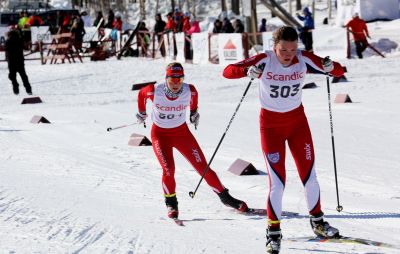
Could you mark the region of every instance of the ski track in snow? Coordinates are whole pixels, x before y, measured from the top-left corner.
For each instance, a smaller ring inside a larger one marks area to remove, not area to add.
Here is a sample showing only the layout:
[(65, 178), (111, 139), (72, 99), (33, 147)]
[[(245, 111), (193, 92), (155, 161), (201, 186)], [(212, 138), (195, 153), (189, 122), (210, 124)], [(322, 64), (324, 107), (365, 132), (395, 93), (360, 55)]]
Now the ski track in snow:
[[(6, 234), (18, 244), (18, 249), (26, 253), (30, 250), (34, 250), (36, 246), (47, 245), (49, 252), (44, 251), (43, 253), (84, 253), (89, 248), (90, 252), (103, 253), (115, 253), (116, 250), (120, 253), (126, 253), (130, 251), (135, 243), (136, 238), (124, 238), (122, 232), (103, 225), (99, 222), (92, 222), (88, 219), (85, 221), (75, 217), (66, 210), (51, 215), (45, 212), (39, 212), (29, 207), (23, 198), (19, 198), (9, 194), (9, 191), (0, 187), (0, 217), (3, 222), (7, 222), (2, 230), (3, 239)], [(13, 253), (13, 248), (0, 240), (0, 244), (3, 250), (7, 249), (11, 253)], [(19, 228), (23, 228), (23, 232), (19, 232)], [(99, 246), (95, 245), (100, 242)]]

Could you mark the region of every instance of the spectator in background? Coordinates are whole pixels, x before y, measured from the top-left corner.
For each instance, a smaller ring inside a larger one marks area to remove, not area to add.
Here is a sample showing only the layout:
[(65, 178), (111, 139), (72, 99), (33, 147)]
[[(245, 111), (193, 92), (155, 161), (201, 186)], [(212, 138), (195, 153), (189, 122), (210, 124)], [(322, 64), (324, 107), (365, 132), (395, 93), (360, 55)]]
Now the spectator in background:
[(113, 24), (113, 29), (115, 29), (121, 32), (122, 32), (123, 23), (120, 15), (117, 15), (115, 20)]
[(175, 12), (173, 20), (174, 22), (174, 32), (182, 32), (183, 26), (183, 16), (178, 13), (177, 15)]
[(233, 26), (234, 28), (234, 33), (244, 33), (244, 26), (241, 20), (240, 19), (236, 19), (234, 22)]
[(49, 28), (49, 30), (52, 35), (57, 33), (58, 29), (57, 25), (57, 21), (55, 20), (55, 16), (48, 14), (45, 19), (43, 24), (44, 26), (48, 26)]
[(300, 31), (300, 38), (305, 47), (305, 50), (309, 52), (313, 52), (313, 44), (312, 31), (314, 28), (314, 20), (312, 14), (309, 10), (307, 6), (303, 9), (303, 13), (304, 17), (299, 14), (297, 14), (297, 18), (304, 22), (303, 28)]
[(101, 22), (99, 27), (102, 28), (105, 26), (105, 23), (103, 15), (101, 11), (100, 10), (97, 14), (96, 18), (93, 24), (93, 26), (97, 27), (99, 24), (99, 22)]
[(43, 21), (41, 17), (36, 14), (32, 14), (29, 18), (27, 22), (27, 25), (28, 23), (30, 27), (35, 26), (39, 26), (43, 25), (44, 22)]
[(29, 22), (28, 24), (29, 17), (27, 12), (26, 11), (22, 11), (20, 15), (20, 18), (18, 22), (18, 27), (22, 30), (28, 28), (29, 28)]
[(229, 19), (228, 18), (224, 18), (223, 23), (222, 29), (222, 33), (233, 33), (234, 31), (234, 29)]
[[(156, 34), (157, 40), (159, 44), (161, 43), (163, 34), (164, 31), (166, 26), (166, 22), (162, 20), (161, 14), (157, 14), (155, 18), (156, 22), (154, 26), (154, 31)], [(160, 51), (162, 56), (165, 57), (166, 52), (165, 51), (165, 46), (163, 41), (162, 44), (160, 47)]]
[(60, 26), (61, 32), (61, 33), (68, 32), (71, 30), (72, 22), (73, 24), (73, 19), (71, 14), (65, 14), (67, 15), (63, 16), (62, 25)]
[(362, 52), (367, 48), (368, 44), (367, 37), (370, 38), (367, 26), (365, 21), (359, 17), (359, 13), (355, 12), (352, 19), (346, 25), (347, 29), (351, 31), (353, 35), (354, 41), (356, 46), (356, 50), (357, 54), (360, 59), (363, 58)]
[(175, 24), (173, 16), (173, 13), (171, 12), (167, 14), (167, 21), (166, 25), (165, 30), (170, 31), (175, 31)]
[(150, 44), (149, 30), (148, 29), (145, 22), (141, 22), (138, 30), (137, 39), (137, 44), (138, 48), (141, 47), (142, 51), (142, 55), (145, 56), (147, 55), (147, 50)]
[(176, 7), (173, 15), (175, 26), (175, 32), (182, 32), (183, 26), (183, 14), (178, 7)]
[(192, 54), (193, 51), (191, 43), (191, 35), (187, 32), (189, 31), (191, 27), (190, 20), (190, 13), (188, 12), (187, 11), (183, 17), (182, 26), (182, 32), (186, 33), (185, 34), (184, 47), (184, 53), (185, 59), (189, 60), (193, 59)]
[(25, 49), (28, 49), (28, 44), (31, 40), (31, 37), (30, 26), (28, 22), (29, 20), (29, 16), (27, 12), (26, 11), (22, 11), (20, 15), (21, 16), (18, 22), (18, 27), (22, 32), (22, 37)]
[(84, 27), (84, 23), (79, 13), (78, 15), (74, 16), (73, 19), (72, 23), (71, 30), (70, 30), (73, 35), (74, 40), (74, 44), (75, 48), (79, 51), (82, 51), (82, 46), (83, 38), (86, 33)]
[(215, 33), (222, 33), (222, 22), (218, 19), (217, 18), (214, 22), (214, 27), (212, 32)]
[(162, 33), (165, 29), (167, 24), (166, 23), (162, 18), (161, 14), (158, 13), (155, 18), (156, 23), (155, 24), (154, 28), (154, 32), (158, 33)]
[(24, 85), (27, 94), (32, 95), (32, 90), (25, 70), (24, 63), (24, 56), (23, 52), (24, 44), (22, 37), (18, 30), (12, 30), (7, 33), (7, 38), (5, 44), (5, 51), (6, 57), (8, 64), (9, 74), (9, 78), (12, 83), (14, 95), (19, 95), (19, 85), (16, 74), (19, 73)]
[(200, 33), (201, 31), (201, 30), (200, 26), (199, 21), (195, 20), (191, 23), (191, 26), (188, 32), (186, 32), (190, 35), (194, 33)]
[(114, 21), (115, 17), (114, 13), (110, 8), (107, 19), (107, 24), (106, 22), (105, 28), (113, 29), (114, 25)]
[(187, 33), (189, 30), (191, 26), (190, 21), (190, 13), (188, 12), (187, 11), (183, 17), (182, 28), (182, 32)]
[(267, 21), (264, 17), (261, 21), (261, 23), (259, 27), (258, 32), (263, 33), (261, 32), (266, 32), (267, 30)]

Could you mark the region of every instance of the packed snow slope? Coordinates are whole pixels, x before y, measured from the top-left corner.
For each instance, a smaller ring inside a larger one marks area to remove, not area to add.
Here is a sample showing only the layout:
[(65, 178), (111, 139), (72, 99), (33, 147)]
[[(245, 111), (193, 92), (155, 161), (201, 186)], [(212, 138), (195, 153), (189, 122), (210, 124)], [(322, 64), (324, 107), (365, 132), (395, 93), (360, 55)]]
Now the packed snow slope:
[[(109, 132), (107, 128), (136, 122), (137, 92), (131, 90), (132, 83), (155, 80), (162, 82), (166, 63), (162, 60), (135, 58), (125, 58), (119, 61), (114, 58), (103, 62), (91, 62), (86, 59), (84, 64), (41, 65), (34, 61), (26, 61), (26, 68), (35, 94), (44, 101), (40, 104), (20, 104), (25, 95), (23, 90), (19, 96), (13, 95), (7, 76), (7, 65), (0, 62), (0, 245), (1, 253), (83, 253), (175, 254), (200, 253), (214, 254), (265, 253), (265, 216), (245, 216), (223, 206), (214, 192), (203, 182), (195, 198), (191, 199), (187, 192), (193, 191), (200, 177), (180, 154), (176, 152), (176, 175), (180, 214), (185, 226), (181, 228), (167, 218), (161, 185), (161, 169), (150, 147), (132, 147), (127, 145), (131, 133), (145, 134), (149, 138), (151, 120), (146, 128), (136, 125)], [(303, 91), (303, 101), (312, 131), (316, 153), (316, 166), (321, 188), (321, 199), (327, 220), (341, 231), (342, 235), (363, 238), (399, 246), (400, 232), (400, 162), (399, 158), (400, 148), (399, 86), (400, 52), (394, 50), (384, 58), (370, 54), (364, 59), (336, 59), (346, 66), (348, 82), (331, 84), (331, 100), (339, 93), (348, 93), (354, 103), (332, 105), (340, 201), (344, 212), (338, 213), (335, 187), (326, 82), (323, 76), (309, 75), (306, 82), (315, 82), (319, 87)], [(268, 179), (261, 151), (258, 127), (258, 82), (253, 83), (215, 158), (212, 166), (233, 196), (245, 200), (250, 207), (264, 208), (268, 191)], [(250, 79), (230, 80), (224, 79), (221, 74), (224, 66), (210, 65), (204, 66), (185, 64), (186, 81), (195, 84), (200, 94), (199, 100), (200, 124), (197, 130), (191, 127), (207, 158), (211, 157)], [(331, 253), (337, 254), (400, 253), (400, 249), (352, 244), (290, 242), (287, 238), (312, 236), (302, 186), (289, 151), (287, 156), (287, 180), (283, 207), (285, 211), (298, 212), (299, 216), (282, 219), (283, 237), (282, 254)], [(255, 176), (236, 176), (226, 170), (238, 157), (252, 163), (262, 174)], [(392, 32), (397, 22), (377, 23), (372, 27), (371, 35), (376, 43), (380, 37), (400, 42)], [(29, 120), (35, 115), (45, 116), (52, 124), (32, 124)]]

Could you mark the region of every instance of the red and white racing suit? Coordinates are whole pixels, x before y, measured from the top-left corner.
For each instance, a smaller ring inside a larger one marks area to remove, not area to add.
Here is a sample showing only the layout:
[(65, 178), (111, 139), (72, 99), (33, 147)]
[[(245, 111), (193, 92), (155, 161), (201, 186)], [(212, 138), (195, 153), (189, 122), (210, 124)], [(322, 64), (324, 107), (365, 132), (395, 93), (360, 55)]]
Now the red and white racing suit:
[[(162, 185), (164, 193), (166, 197), (175, 195), (176, 183), (174, 177), (175, 171), (175, 167), (173, 155), (173, 148), (175, 148), (188, 160), (199, 174), (202, 175), (207, 166), (207, 162), (203, 153), (195, 138), (190, 131), (186, 123), (186, 112), (189, 107), (192, 113), (197, 110), (198, 104), (198, 94), (194, 86), (183, 82), (182, 91), (177, 98), (171, 99), (165, 94), (165, 90), (166, 83), (149, 85), (140, 90), (138, 96), (138, 106), (139, 112), (146, 112), (146, 102), (148, 98), (153, 101), (151, 117), (153, 122), (151, 133), (152, 145), (156, 156), (163, 170), (162, 179)], [(215, 172), (210, 168), (205, 175), (204, 179), (213, 190), (218, 193), (222, 192), (224, 188)]]
[[(224, 77), (232, 79), (245, 77), (247, 68), (254, 65), (264, 70), (260, 76), (259, 97), (261, 105), (260, 120), (261, 143), (264, 157), (267, 165), (270, 187), (267, 203), (267, 212), (270, 225), (279, 225), (282, 211), (282, 199), (286, 180), (285, 165), (285, 142), (287, 142), (296, 164), (298, 172), (304, 186), (308, 208), (311, 215), (321, 214), (320, 195), (320, 190), (315, 171), (313, 143), (310, 130), (301, 100), (302, 86), (306, 73), (324, 73), (321, 62), (321, 58), (309, 52), (299, 50), (290, 65), (285, 67), (279, 61), (274, 51), (267, 51), (237, 63), (228, 65), (223, 72)], [(334, 62), (334, 68), (330, 74), (334, 76), (343, 76), (343, 69), (340, 64)]]

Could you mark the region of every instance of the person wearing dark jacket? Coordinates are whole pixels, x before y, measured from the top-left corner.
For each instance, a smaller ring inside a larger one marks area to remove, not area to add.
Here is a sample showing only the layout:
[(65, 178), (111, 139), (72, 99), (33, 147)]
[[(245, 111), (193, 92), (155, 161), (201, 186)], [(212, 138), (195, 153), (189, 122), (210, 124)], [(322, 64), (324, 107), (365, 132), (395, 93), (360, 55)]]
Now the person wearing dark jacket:
[(233, 26), (234, 28), (234, 33), (244, 33), (244, 26), (241, 20), (240, 19), (236, 19), (234, 22)]
[(234, 32), (234, 28), (233, 28), (232, 24), (228, 18), (224, 18), (223, 22), (222, 31), (224, 33), (232, 33)]
[[(162, 20), (161, 14), (157, 14), (155, 18), (156, 20), (156, 22), (154, 26), (154, 31), (156, 34), (157, 39), (158, 43), (161, 43), (162, 39), (162, 34), (164, 31), (166, 26), (166, 22)], [(165, 48), (165, 46), (163, 42), (162, 45), (158, 47), (160, 47), (160, 51), (163, 57), (165, 57), (166, 53)]]
[(73, 21), (73, 24), (71, 28), (71, 32), (74, 36), (74, 45), (77, 50), (82, 51), (82, 46), (83, 38), (86, 33), (86, 32), (84, 28), (84, 22), (81, 17), (80, 14), (78, 15), (76, 15)]
[[(98, 27), (103, 28), (105, 26), (105, 22), (104, 19), (103, 14), (100, 10), (97, 14), (96, 18), (93, 24), (93, 26), (97, 27), (99, 24), (100, 23), (100, 26)], [(99, 22), (101, 21), (101, 23)]]
[(113, 11), (111, 10), (110, 9), (108, 14), (107, 21), (107, 22), (105, 26), (107, 28), (113, 29), (114, 25), (115, 15)]
[(263, 33), (261, 32), (266, 32), (267, 30), (267, 22), (266, 18), (262, 18), (261, 23), (259, 27), (258, 32)]
[(214, 27), (212, 32), (215, 33), (222, 33), (222, 22), (218, 19), (214, 21)]
[(7, 37), (5, 45), (6, 58), (8, 63), (9, 73), (9, 79), (11, 80), (14, 94), (17, 95), (19, 94), (19, 83), (17, 82), (17, 78), (16, 74), (19, 73), (24, 85), (27, 94), (31, 95), (32, 91), (25, 69), (24, 65), (23, 44), (23, 40), (21, 34), (16, 30), (12, 30), (7, 33)]
[(312, 31), (314, 28), (314, 21), (313, 16), (307, 6), (303, 10), (303, 16), (297, 14), (297, 18), (304, 22), (304, 25), (300, 32), (300, 38), (303, 43), (305, 47), (305, 50), (309, 52), (313, 52), (313, 44)]

